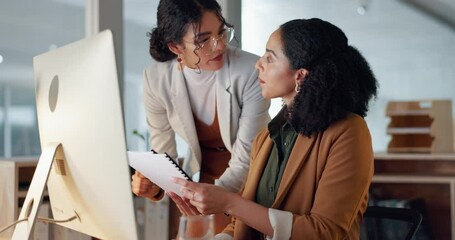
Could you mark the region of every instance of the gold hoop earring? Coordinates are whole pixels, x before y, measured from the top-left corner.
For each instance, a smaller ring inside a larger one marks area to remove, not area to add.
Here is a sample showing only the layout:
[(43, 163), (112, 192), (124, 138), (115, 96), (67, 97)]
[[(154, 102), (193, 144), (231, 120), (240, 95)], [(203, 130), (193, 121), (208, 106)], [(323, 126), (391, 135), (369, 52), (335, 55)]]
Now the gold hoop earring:
[(295, 92), (298, 93), (300, 92), (300, 88), (299, 83), (296, 83), (295, 88)]

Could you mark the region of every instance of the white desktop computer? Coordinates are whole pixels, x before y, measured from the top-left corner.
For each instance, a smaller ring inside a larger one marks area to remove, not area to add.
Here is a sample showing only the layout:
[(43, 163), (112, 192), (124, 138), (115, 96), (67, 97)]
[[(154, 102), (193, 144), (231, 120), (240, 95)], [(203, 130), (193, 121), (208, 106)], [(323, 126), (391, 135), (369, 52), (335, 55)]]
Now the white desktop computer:
[(59, 225), (102, 239), (138, 239), (130, 175), (128, 164), (121, 98), (117, 76), (112, 31), (106, 30), (93, 36), (37, 56), (33, 59), (35, 75), (37, 113), (42, 153), (19, 218), (13, 235), (13, 239), (28, 239), (33, 228), (45, 184), (47, 185), (53, 219), (63, 221)]

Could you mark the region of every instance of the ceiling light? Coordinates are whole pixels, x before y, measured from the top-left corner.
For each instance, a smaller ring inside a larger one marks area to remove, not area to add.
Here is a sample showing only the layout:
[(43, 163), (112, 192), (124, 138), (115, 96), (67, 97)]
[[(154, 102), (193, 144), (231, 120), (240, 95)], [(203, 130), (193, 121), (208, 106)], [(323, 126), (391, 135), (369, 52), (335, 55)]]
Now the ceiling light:
[(358, 14), (360, 15), (364, 15), (366, 12), (366, 7), (364, 6), (358, 6), (357, 11)]
[(370, 5), (371, 1), (372, 0), (358, 0), (357, 3), (357, 13), (360, 15), (365, 15)]
[(0, 57), (0, 65), (4, 60), (4, 58), (1, 54)]

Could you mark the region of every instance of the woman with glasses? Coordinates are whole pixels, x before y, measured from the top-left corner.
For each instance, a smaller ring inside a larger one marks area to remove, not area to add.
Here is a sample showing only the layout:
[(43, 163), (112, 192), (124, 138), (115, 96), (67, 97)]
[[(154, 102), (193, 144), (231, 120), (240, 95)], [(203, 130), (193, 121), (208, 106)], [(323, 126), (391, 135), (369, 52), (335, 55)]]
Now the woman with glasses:
[[(258, 56), (227, 46), (234, 37), (234, 27), (226, 22), (221, 13), (221, 9), (216, 0), (161, 0), (158, 6), (157, 25), (150, 33), (150, 54), (157, 61), (146, 69), (144, 75), (144, 100), (150, 133), (151, 148), (160, 153), (167, 152), (172, 158), (177, 158), (175, 134), (179, 135), (188, 145), (188, 154), (184, 157), (183, 168), (190, 174), (200, 172), (200, 182), (215, 184), (237, 194), (242, 188), (247, 176), (251, 143), (255, 135), (263, 128), (270, 119), (268, 112), (270, 102), (262, 97), (257, 78), (259, 73), (253, 68)], [(132, 189), (136, 195), (159, 201), (163, 196), (163, 191), (136, 171), (132, 178)], [(176, 227), (178, 217), (173, 212), (174, 208), (171, 212), (171, 228)], [(217, 216), (219, 222), (224, 220), (226, 225), (229, 218)], [(172, 238), (177, 233), (177, 227), (170, 230)]]
[(370, 99), (376, 95), (377, 82), (368, 64), (358, 50), (348, 44), (348, 40), (342, 30), (330, 23), (319, 19), (297, 19), (285, 23), (272, 33), (266, 45), (265, 53), (257, 62), (256, 67), (259, 72), (259, 80), (263, 96), (267, 99), (281, 97), (285, 104), (280, 113), (268, 124), (268, 128), (261, 131), (253, 142), (249, 175), (241, 196), (226, 191), (219, 187), (202, 183), (194, 183), (179, 179), (174, 180), (184, 188), (184, 196), (189, 202), (179, 198), (174, 194), (170, 194), (187, 215), (197, 212), (205, 214), (225, 212), (232, 215), (235, 220), (215, 239), (237, 239), (241, 240), (256, 239), (360, 239), (360, 224), (368, 203), (368, 192), (373, 173), (373, 153), (370, 133), (364, 118), (367, 113)]

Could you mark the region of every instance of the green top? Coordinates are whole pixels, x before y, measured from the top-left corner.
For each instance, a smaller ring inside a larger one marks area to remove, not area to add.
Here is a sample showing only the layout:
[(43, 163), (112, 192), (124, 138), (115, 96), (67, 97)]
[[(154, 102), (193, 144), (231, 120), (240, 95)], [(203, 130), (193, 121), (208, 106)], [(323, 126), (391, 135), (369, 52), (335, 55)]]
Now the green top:
[(272, 150), (270, 153), (266, 166), (259, 182), (259, 185), (257, 189), (255, 201), (260, 204), (266, 207), (270, 207), (275, 200), (284, 170), (298, 134), (291, 125), (291, 124), (287, 122), (284, 116), (284, 111), (282, 110), (268, 125), (270, 136), (274, 143)]

